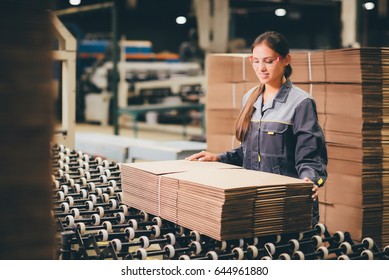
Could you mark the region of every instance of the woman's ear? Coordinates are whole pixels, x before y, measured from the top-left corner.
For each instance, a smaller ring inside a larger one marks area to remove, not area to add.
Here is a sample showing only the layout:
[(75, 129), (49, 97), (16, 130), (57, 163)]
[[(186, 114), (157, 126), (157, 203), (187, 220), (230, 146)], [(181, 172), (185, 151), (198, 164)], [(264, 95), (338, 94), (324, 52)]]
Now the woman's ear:
[(290, 64), (291, 64), (291, 58), (290, 54), (288, 54), (284, 57), (283, 62), (284, 67), (285, 67)]

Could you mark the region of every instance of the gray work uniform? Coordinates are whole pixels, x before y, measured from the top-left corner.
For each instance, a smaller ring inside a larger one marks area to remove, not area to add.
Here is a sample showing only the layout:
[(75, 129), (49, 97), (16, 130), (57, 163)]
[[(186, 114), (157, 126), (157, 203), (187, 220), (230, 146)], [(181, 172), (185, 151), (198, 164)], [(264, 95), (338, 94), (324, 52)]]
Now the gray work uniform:
[[(262, 106), (262, 93), (254, 104), (255, 109), (248, 132), (240, 147), (219, 155), (222, 162), (242, 166), (247, 169), (269, 172), (297, 178), (308, 178), (320, 187), (324, 184), (327, 177), (327, 153), (324, 135), (318, 121), (315, 102), (309, 94), (297, 87), (288, 79), (283, 85), (274, 98)], [(313, 208), (313, 225), (319, 222), (318, 200), (315, 200)], [(258, 88), (251, 88), (243, 98), (243, 106), (249, 97)]]

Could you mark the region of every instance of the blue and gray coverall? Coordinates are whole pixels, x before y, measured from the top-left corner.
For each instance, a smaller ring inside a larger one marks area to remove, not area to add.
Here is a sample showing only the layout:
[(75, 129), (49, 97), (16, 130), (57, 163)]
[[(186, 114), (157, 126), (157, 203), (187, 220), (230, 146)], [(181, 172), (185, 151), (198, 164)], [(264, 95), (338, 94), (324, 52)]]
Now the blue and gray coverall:
[[(297, 178), (307, 178), (320, 187), (324, 185), (327, 177), (327, 153), (324, 135), (318, 121), (315, 101), (304, 91), (297, 87), (288, 79), (283, 85), (274, 98), (262, 106), (262, 93), (254, 105), (255, 109), (248, 132), (240, 147), (219, 155), (222, 162), (242, 166), (247, 169), (269, 172)], [(313, 203), (313, 225), (319, 222), (318, 199)], [(247, 92), (243, 98), (243, 105), (257, 88), (256, 86)]]

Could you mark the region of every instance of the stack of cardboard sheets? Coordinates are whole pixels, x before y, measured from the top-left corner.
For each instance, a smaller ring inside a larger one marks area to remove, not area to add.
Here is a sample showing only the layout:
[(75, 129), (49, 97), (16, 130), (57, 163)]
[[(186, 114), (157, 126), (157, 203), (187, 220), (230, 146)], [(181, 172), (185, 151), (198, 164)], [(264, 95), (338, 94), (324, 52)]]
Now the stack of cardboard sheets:
[[(225, 240), (273, 234), (304, 231), (311, 229), (312, 211), (312, 205), (311, 194), (312, 184), (294, 178), (268, 173), (248, 170), (225, 164), (205, 162), (177, 161), (172, 172), (174, 161), (166, 162), (159, 162), (124, 164), (122, 168), (122, 176), (123, 202), (131, 206), (162, 217), (192, 230), (196, 230), (203, 234), (218, 240)], [(148, 173), (147, 177), (143, 173)], [(182, 164), (181, 168), (177, 167)]]
[(294, 83), (321, 83), (326, 82), (326, 76), (324, 60), (324, 51), (314, 51), (310, 52), (304, 51), (292, 51), (291, 54), (292, 59), (291, 64), (293, 71), (291, 78)]
[(237, 166), (216, 162), (206, 162), (179, 160), (173, 160), (169, 161), (162, 161), (146, 162), (128, 163), (122, 164), (122, 170), (121, 175), (123, 195), (123, 203), (148, 213), (162, 217), (176, 223), (176, 210), (178, 186), (178, 181), (167, 178), (162, 178), (161, 175), (185, 172), (201, 169), (206, 169), (211, 175), (214, 170), (219, 169), (242, 168)]
[[(382, 48), (364, 48), (362, 49), (348, 49), (308, 52), (301, 52), (292, 54), (294, 63), (297, 61), (298, 68), (294, 67), (294, 74), (292, 79), (296, 86), (300, 87), (312, 95), (316, 102), (319, 122), (325, 133), (329, 159), (328, 169), (329, 175), (326, 186), (321, 192), (320, 196), (321, 204), (321, 221), (327, 225), (330, 230), (338, 230), (349, 231), (355, 240), (359, 241), (368, 236), (376, 240), (378, 244), (389, 244), (389, 218), (388, 165), (386, 164), (388, 155), (388, 109), (389, 62), (388, 49)], [(313, 59), (314, 56), (323, 58), (321, 66), (318, 59)]]

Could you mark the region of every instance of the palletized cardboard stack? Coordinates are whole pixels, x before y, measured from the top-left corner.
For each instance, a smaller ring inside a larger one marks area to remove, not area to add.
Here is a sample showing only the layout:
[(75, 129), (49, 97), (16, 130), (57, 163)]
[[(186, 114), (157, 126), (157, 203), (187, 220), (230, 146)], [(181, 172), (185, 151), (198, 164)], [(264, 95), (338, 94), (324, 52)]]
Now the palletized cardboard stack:
[(122, 165), (122, 176), (123, 202), (128, 205), (159, 216), (189, 229), (194, 230), (218, 240), (226, 240), (264, 235), (306, 231), (310, 229), (312, 217), (311, 183), (307, 183), (302, 180), (274, 174), (247, 170), (230, 165), (214, 162), (179, 161), (142, 162)]
[(243, 96), (248, 90), (258, 84), (258, 80), (251, 66), (248, 58), (250, 54), (212, 54), (207, 56), (206, 61), (207, 90), (206, 95), (206, 126), (207, 150), (211, 152), (220, 153), (239, 146), (240, 144), (235, 137), (234, 125), (240, 110)]

